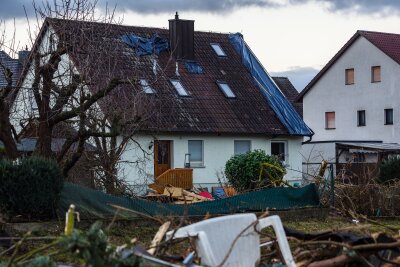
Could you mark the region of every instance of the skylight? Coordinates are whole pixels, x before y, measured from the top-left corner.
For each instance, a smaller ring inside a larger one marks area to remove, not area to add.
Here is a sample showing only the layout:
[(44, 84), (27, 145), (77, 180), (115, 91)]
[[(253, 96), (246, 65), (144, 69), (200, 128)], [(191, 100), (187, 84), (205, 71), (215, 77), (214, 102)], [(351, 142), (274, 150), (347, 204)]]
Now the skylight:
[(155, 92), (155, 90), (151, 87), (150, 86), (146, 80), (145, 79), (141, 79), (140, 82), (140, 84), (143, 90), (146, 94), (154, 94)]
[(233, 98), (237, 97), (235, 95), (228, 84), (225, 82), (218, 81), (217, 83), (219, 87), (228, 99), (229, 98)]
[(217, 55), (221, 57), (226, 57), (226, 55), (219, 43), (212, 43), (209, 45), (211, 45)]
[(176, 90), (179, 95), (182, 96), (189, 96), (188, 92), (186, 90), (183, 86), (181, 82), (178, 80), (170, 80), (170, 81)]

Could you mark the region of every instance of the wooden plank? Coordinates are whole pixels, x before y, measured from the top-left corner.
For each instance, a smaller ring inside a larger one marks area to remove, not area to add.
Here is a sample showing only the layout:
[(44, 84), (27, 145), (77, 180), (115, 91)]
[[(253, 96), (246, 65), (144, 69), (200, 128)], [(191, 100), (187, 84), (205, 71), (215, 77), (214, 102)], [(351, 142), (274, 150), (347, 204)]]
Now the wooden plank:
[(150, 249), (146, 251), (153, 256), (156, 251), (156, 249), (159, 244), (163, 239), (170, 226), (171, 222), (169, 220), (162, 225), (160, 227), (158, 231), (151, 242)]

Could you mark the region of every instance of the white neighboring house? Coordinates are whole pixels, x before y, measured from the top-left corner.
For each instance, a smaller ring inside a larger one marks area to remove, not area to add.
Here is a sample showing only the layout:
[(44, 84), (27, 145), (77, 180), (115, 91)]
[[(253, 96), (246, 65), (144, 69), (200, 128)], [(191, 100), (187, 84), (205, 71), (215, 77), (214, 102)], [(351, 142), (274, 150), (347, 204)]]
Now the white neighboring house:
[(300, 94), (297, 101), (303, 103), (303, 114), (304, 120), (315, 132), (311, 142), (304, 142), (302, 149), (302, 153), (307, 163), (319, 163), (324, 159), (334, 163), (357, 162), (377, 162), (385, 158), (388, 154), (399, 153), (400, 133), (400, 34), (365, 31), (357, 31), (353, 36), (327, 64), (312, 80)]
[[(288, 169), (287, 180), (293, 182), (301, 180), (302, 157), (300, 153), (303, 136), (313, 134), (302, 121), (298, 105), (292, 103), (297, 96), (297, 92), (287, 78), (278, 77), (273, 79), (263, 70), (265, 77), (277, 88), (276, 94), (291, 108), (282, 110), (296, 119), (305, 127), (306, 131), (300, 134), (291, 132), (277, 115), (275, 110), (271, 107), (262, 90), (272, 90), (273, 88), (260, 88), (249, 70), (242, 61), (242, 55), (237, 51), (228, 34), (194, 31), (194, 21), (176, 18), (169, 21), (169, 29), (150, 28), (118, 25), (107, 25), (107, 36), (100, 38), (101, 42), (111, 40), (116, 43), (117, 48), (121, 47), (121, 57), (118, 62), (140, 62), (140, 68), (134, 70), (141, 80), (137, 89), (147, 98), (154, 98), (156, 102), (159, 95), (170, 94), (176, 107), (167, 111), (161, 110), (155, 115), (154, 124), (147, 125), (134, 136), (134, 142), (129, 142), (122, 156), (122, 162), (138, 162), (142, 163), (135, 167), (127, 163), (120, 163), (119, 175), (125, 177), (128, 182), (141, 185), (144, 178), (148, 184), (167, 170), (188, 167), (193, 169), (193, 183), (208, 187), (219, 184), (217, 177), (223, 170), (226, 162), (233, 155), (261, 148), (267, 153), (281, 157)], [(129, 45), (121, 41), (123, 36), (128, 34), (133, 36), (132, 40), (138, 37), (147, 38), (155, 34), (169, 42), (170, 47), (176, 48), (165, 52), (137, 57), (138, 47)], [(67, 21), (68, 31), (77, 32), (74, 28), (87, 30), (101, 37), (103, 27), (100, 23)], [(46, 31), (58, 27), (62, 20), (46, 19), (43, 36), (47, 36)], [(79, 56), (63, 57), (65, 66), (73, 65), (79, 73)], [(128, 77), (133, 77), (126, 66), (117, 64), (116, 70)], [(24, 88), (29, 88), (30, 79), (26, 75), (21, 82)], [(20, 92), (15, 103), (17, 107), (26, 98)], [(132, 94), (132, 88), (123, 87), (120, 91), (126, 94)], [(104, 113), (109, 107), (99, 104)], [(47, 38), (41, 38), (37, 46), (42, 47), (41, 42)], [(282, 109), (282, 101), (278, 108)]]

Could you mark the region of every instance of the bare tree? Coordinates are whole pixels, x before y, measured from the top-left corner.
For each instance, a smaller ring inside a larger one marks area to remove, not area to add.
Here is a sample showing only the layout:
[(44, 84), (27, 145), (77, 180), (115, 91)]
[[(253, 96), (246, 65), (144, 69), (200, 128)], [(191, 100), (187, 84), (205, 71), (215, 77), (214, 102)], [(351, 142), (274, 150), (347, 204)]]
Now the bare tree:
[[(112, 61), (113, 57), (113, 48), (111, 42), (105, 42), (102, 47), (96, 47), (96, 41), (91, 34), (90, 30), (84, 29), (84, 23), (77, 33), (68, 31), (70, 25), (66, 22), (77, 21), (101, 21), (106, 24), (114, 23), (114, 14), (110, 13), (99, 19), (95, 20), (95, 1), (79, 0), (65, 1), (54, 1), (52, 5), (46, 2), (40, 7), (34, 5), (37, 24), (36, 29), (29, 28), (30, 38), (33, 49), (30, 55), (29, 63), (22, 74), (26, 79), (14, 89), (12, 85), (12, 72), (3, 65), (0, 65), (8, 84), (1, 92), (0, 101), (1, 115), (0, 140), (4, 143), (7, 155), (11, 158), (17, 157), (16, 144), (18, 138), (17, 131), (13, 131), (13, 124), (18, 126), (19, 133), (34, 125), (37, 130), (38, 142), (35, 153), (45, 157), (53, 157), (51, 146), (54, 128), (62, 123), (67, 122), (78, 130), (83, 124), (79, 124), (80, 120), (84, 119), (84, 113), (88, 110), (100, 99), (106, 96), (119, 85), (135, 83), (128, 77), (124, 77), (112, 70), (117, 63)], [(90, 79), (102, 70), (102, 78), (95, 91), (90, 91)], [(109, 67), (108, 72), (104, 72), (104, 68), (92, 69), (95, 64)], [(73, 59), (79, 60), (80, 65), (72, 64)], [(39, 32), (37, 37), (33, 34), (35, 30)], [(4, 46), (4, 36), (2, 46)]]
[[(157, 58), (152, 55), (144, 57), (137, 56), (128, 46), (121, 41), (121, 22), (114, 18), (114, 12), (107, 12), (103, 17), (96, 17), (95, 12), (96, 1), (83, 0), (58, 0), (51, 3), (46, 3), (41, 6), (34, 6), (36, 17), (36, 26), (29, 26), (29, 31), (32, 50), (17, 87), (11, 87), (1, 92), (7, 92), (6, 96), (0, 95), (0, 109), (7, 111), (1, 113), (0, 123), (0, 139), (5, 145), (8, 157), (13, 158), (17, 157), (16, 144), (21, 136), (34, 135), (37, 139), (37, 145), (34, 154), (46, 157), (55, 157), (63, 167), (65, 176), (84, 154), (88, 143), (96, 147), (89, 159), (99, 166), (96, 171), (104, 189), (113, 194), (118, 188), (118, 183), (121, 179), (117, 174), (117, 168), (128, 142), (135, 142), (134, 137), (137, 132), (148, 126), (147, 122), (151, 121), (153, 132), (157, 127), (157, 116), (161, 111), (165, 114), (172, 111), (174, 104), (168, 92), (158, 92), (157, 97), (146, 94), (140, 86), (138, 77), (146, 76), (149, 70), (157, 71), (157, 75), (148, 79), (149, 83), (168, 83), (165, 73), (156, 62)], [(66, 140), (55, 155), (52, 147), (52, 141), (56, 136)], [(148, 156), (143, 149), (144, 157)], [(129, 162), (135, 165), (139, 162)]]
[[(14, 79), (16, 75), (10, 68), (7, 64), (5, 56), (7, 54), (0, 54), (0, 72), (3, 77), (5, 84), (3, 84), (3, 88), (0, 87), (0, 141), (2, 141), (5, 146), (5, 153), (9, 158), (13, 159), (17, 158), (18, 154), (16, 143), (14, 141), (12, 124), (10, 122), (10, 109), (12, 101), (11, 96), (14, 86)], [(1, 27), (2, 29), (0, 39), (0, 53), (3, 52), (3, 53), (12, 54), (16, 51), (15, 36), (15, 29), (12, 37), (10, 43), (7, 43), (6, 36), (6, 31), (5, 22), (0, 21)]]

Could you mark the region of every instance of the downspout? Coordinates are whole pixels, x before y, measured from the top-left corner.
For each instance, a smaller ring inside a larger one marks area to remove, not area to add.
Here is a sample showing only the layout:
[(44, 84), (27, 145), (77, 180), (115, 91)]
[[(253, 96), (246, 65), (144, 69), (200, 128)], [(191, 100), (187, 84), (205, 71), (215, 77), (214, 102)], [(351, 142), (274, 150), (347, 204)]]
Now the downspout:
[(309, 135), (308, 138), (310, 138), (302, 143), (305, 144), (312, 142), (310, 141), (312, 141), (312, 136), (314, 135)]

